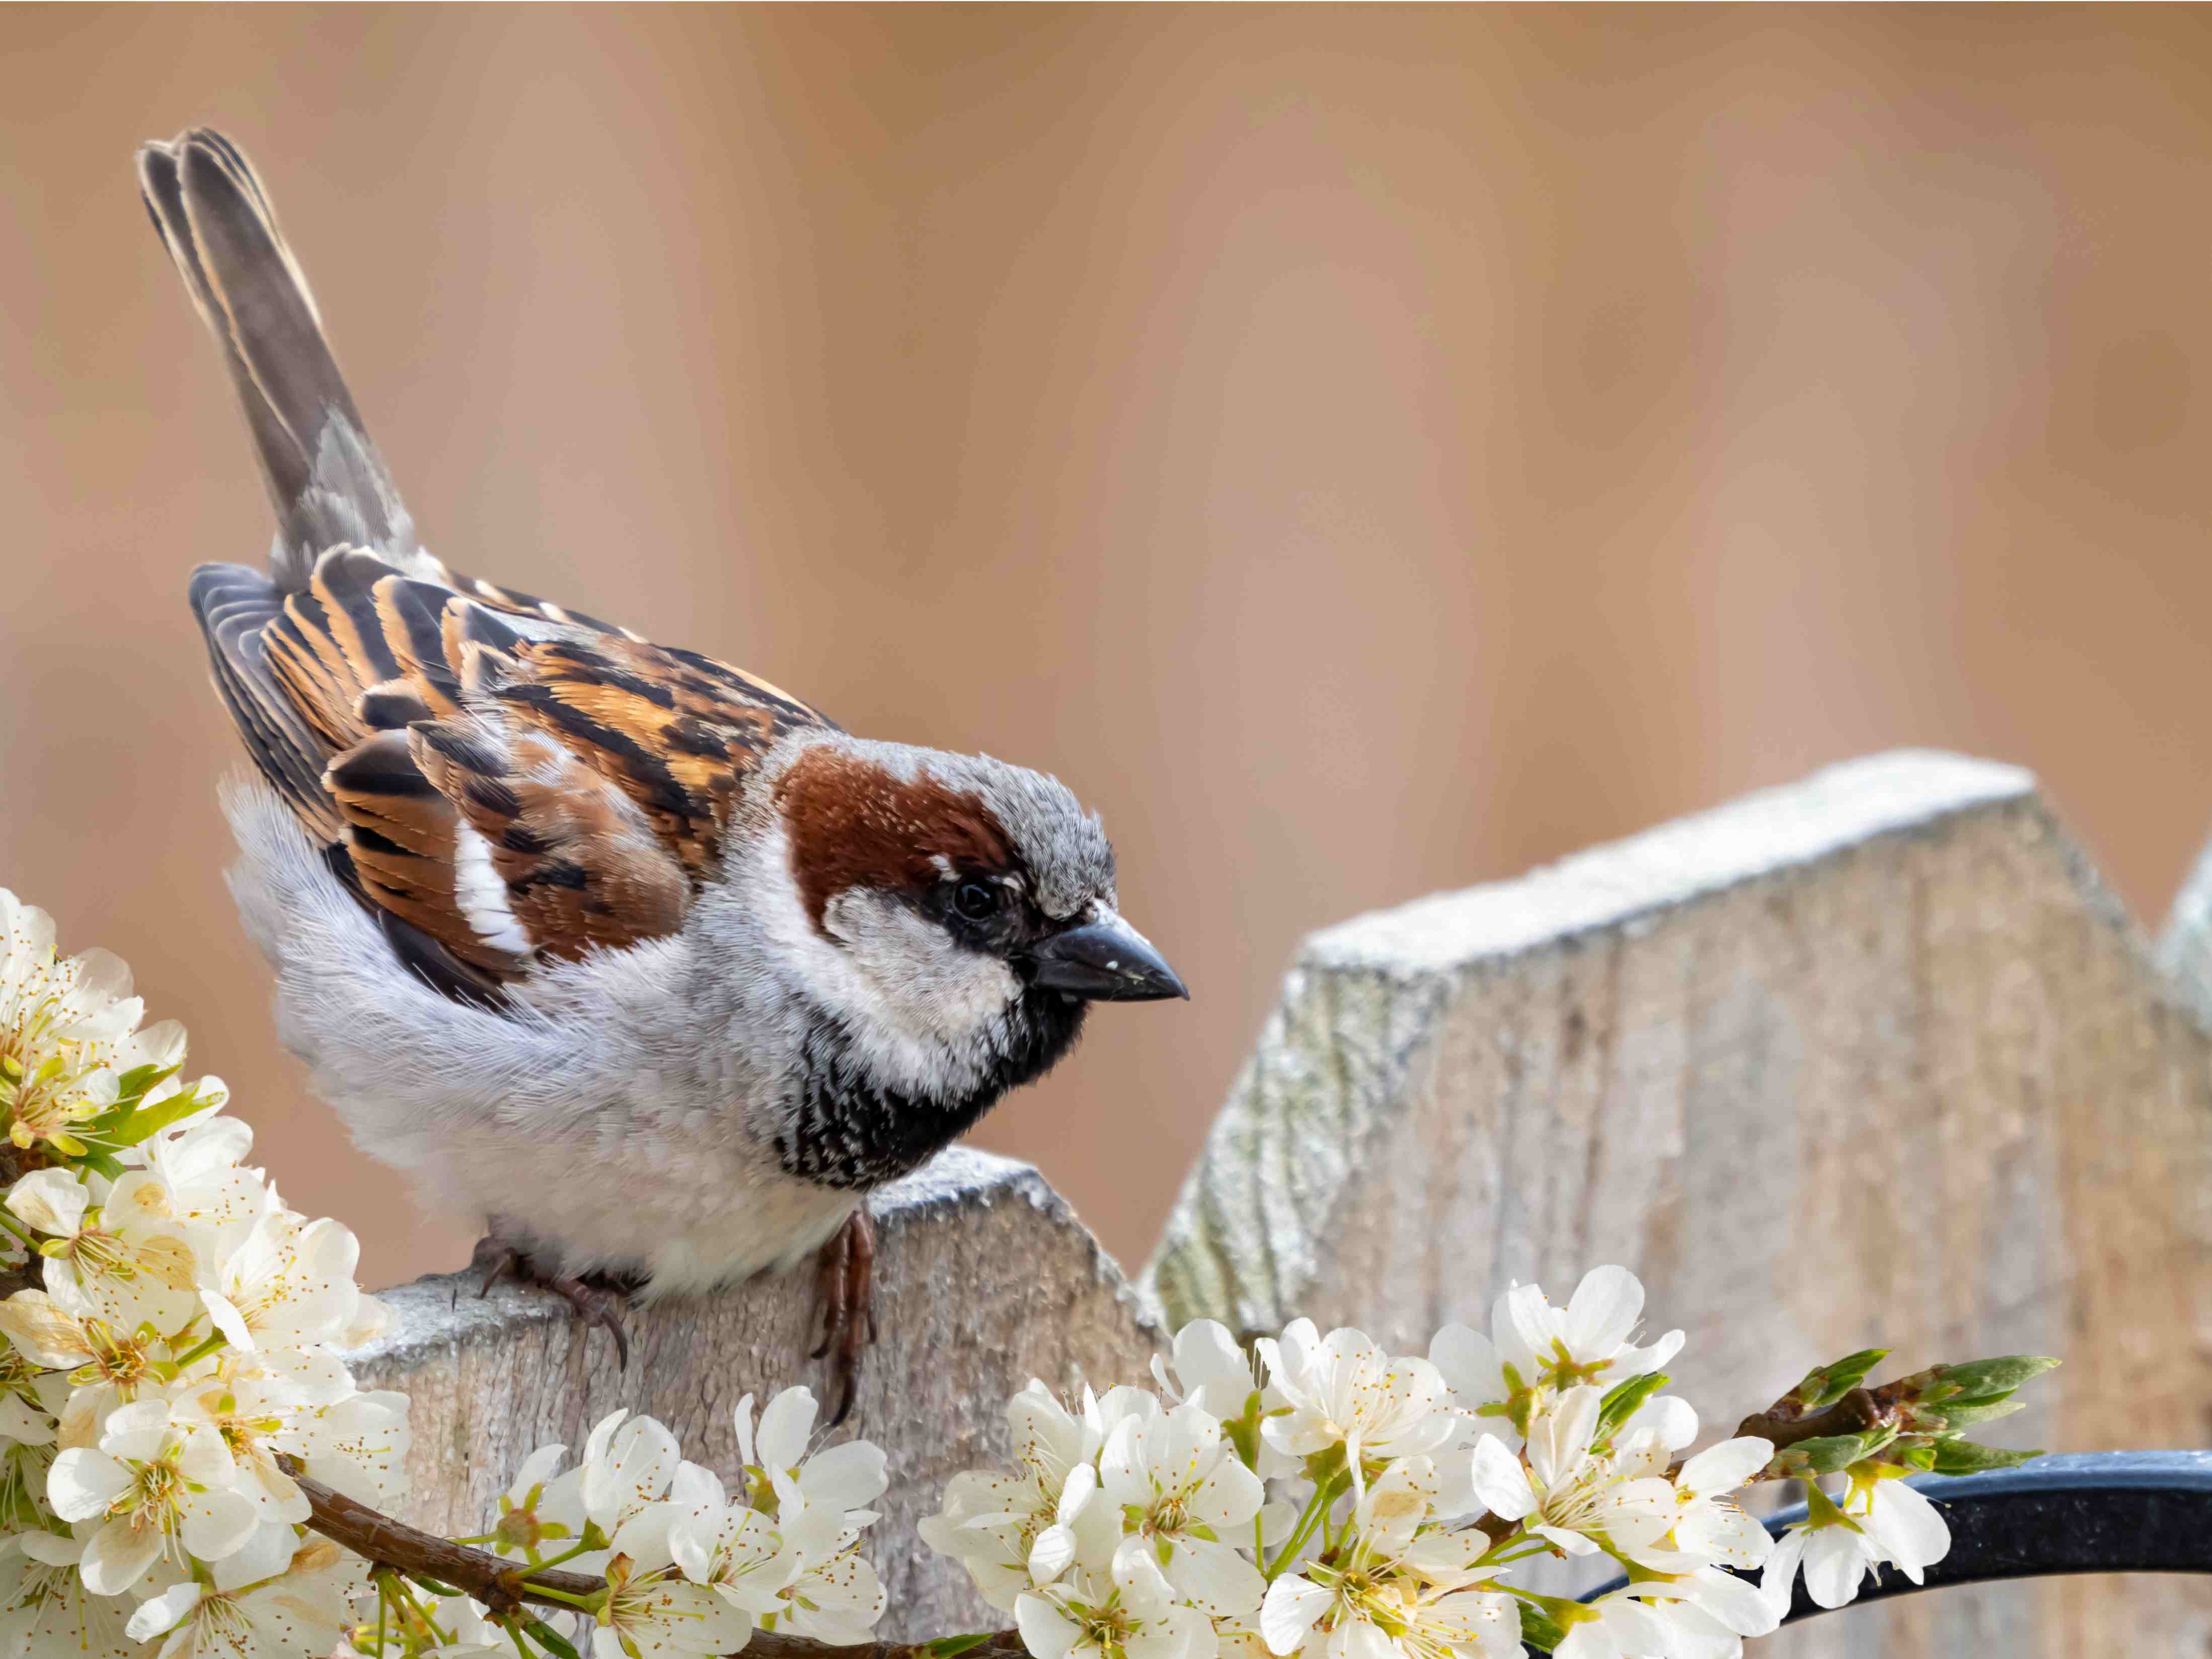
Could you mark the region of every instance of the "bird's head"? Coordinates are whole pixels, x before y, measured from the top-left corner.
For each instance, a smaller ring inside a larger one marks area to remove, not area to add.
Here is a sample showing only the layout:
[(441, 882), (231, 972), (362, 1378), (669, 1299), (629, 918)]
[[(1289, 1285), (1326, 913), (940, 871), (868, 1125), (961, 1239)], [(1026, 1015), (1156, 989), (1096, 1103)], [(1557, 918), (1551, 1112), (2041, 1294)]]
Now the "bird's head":
[(994, 760), (837, 737), (805, 744), (769, 783), (769, 857), (787, 883), (778, 955), (797, 969), (800, 989), (857, 1045), (884, 1085), (941, 1099), (979, 1088), (989, 1097), (1045, 1070), (1073, 1042), (1088, 1003), (1188, 997), (1182, 981), (1149, 942), (1119, 914), (1113, 853), (1100, 823), (1057, 779)]

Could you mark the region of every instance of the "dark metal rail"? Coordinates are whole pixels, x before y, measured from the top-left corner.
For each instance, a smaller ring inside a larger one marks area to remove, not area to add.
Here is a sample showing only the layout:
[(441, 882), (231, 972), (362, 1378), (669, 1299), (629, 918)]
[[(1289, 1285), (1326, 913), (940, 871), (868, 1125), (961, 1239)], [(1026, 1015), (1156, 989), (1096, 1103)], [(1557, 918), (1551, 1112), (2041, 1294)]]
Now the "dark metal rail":
[[(1954, 1539), (1949, 1554), (1927, 1571), (1925, 1583), (1917, 1586), (1892, 1569), (1864, 1584), (1852, 1607), (1918, 1590), (2021, 1578), (2077, 1574), (2148, 1572), (2212, 1573), (2212, 1451), (2143, 1451), (2054, 1455), (2014, 1469), (1958, 1477), (1915, 1476), (1911, 1483), (1942, 1507)], [(1786, 1623), (1829, 1612), (1808, 1600), (1801, 1577)], [(1766, 1518), (1769, 1531), (1778, 1534), (1806, 1514), (1802, 1505)], [(1620, 1587), (1622, 1578), (1591, 1592), (1587, 1601)]]

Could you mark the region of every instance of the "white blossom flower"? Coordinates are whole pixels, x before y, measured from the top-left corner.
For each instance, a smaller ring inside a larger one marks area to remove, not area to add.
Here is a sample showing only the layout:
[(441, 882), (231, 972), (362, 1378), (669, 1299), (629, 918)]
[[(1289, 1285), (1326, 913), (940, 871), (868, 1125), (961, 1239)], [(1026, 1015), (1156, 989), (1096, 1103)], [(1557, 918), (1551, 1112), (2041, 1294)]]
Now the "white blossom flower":
[(1845, 1512), (1855, 1516), (1889, 1564), (1896, 1565), (1915, 1585), (1923, 1583), (1925, 1569), (1948, 1553), (1951, 1541), (1948, 1526), (1936, 1506), (1903, 1478), (1906, 1471), (1889, 1466), (1876, 1466), (1863, 1475), (1855, 1473), (1844, 1505)]
[(721, 1655), (733, 1652), (751, 1637), (752, 1620), (713, 1589), (686, 1581), (672, 1565), (651, 1571), (635, 1571), (629, 1558), (618, 1553), (607, 1566), (608, 1595), (596, 1616), (593, 1637), (595, 1659), (652, 1659), (668, 1655)]
[(120, 1098), (120, 1076), (142, 1065), (170, 1067), (182, 1058), (183, 1028), (169, 1021), (138, 1032), (143, 1004), (131, 994), (131, 970), (118, 957), (97, 949), (68, 959), (56, 955), (52, 917), (0, 888), (0, 1109), (7, 1114), (9, 1139), (21, 1149), (43, 1142), (64, 1155), (81, 1156), (87, 1149), (76, 1133)]
[(1488, 1659), (1518, 1659), (1521, 1625), (1511, 1598), (1487, 1584), (1493, 1573), (1475, 1566), (1490, 1541), (1480, 1533), (1423, 1532), (1436, 1489), (1436, 1469), (1431, 1459), (1417, 1457), (1394, 1463), (1354, 1507), (1349, 1544), (1331, 1561), (1312, 1560), (1273, 1580), (1261, 1610), (1258, 1630), (1268, 1650), (1279, 1656), (1302, 1652), (1316, 1659), (1432, 1659), (1445, 1650)]
[(275, 1206), (266, 1211), (203, 1286), (202, 1298), (218, 1330), (237, 1348), (303, 1348), (337, 1339), (350, 1323), (359, 1293), (354, 1277), (358, 1258), (358, 1242), (348, 1228), (328, 1218), (311, 1221), (290, 1210)]
[(91, 1204), (88, 1189), (74, 1174), (62, 1169), (44, 1169), (24, 1176), (9, 1189), (6, 1207), (30, 1226), (50, 1237), (41, 1243), (45, 1284), (57, 1301), (85, 1317), (98, 1317), (116, 1328), (130, 1330), (144, 1322), (165, 1332), (182, 1328), (198, 1310), (193, 1251), (175, 1226), (160, 1220), (144, 1220), (125, 1212), (117, 1220)]
[(225, 1260), (272, 1203), (271, 1189), (259, 1171), (240, 1166), (252, 1145), (251, 1127), (240, 1119), (218, 1115), (160, 1132), (124, 1153), (125, 1162), (137, 1164), (115, 1182), (104, 1203), (109, 1213), (176, 1224), (192, 1242), (197, 1255), (211, 1263)]
[(85, 1547), (82, 1540), (32, 1528), (0, 1540), (0, 1659), (51, 1659), (60, 1654), (73, 1659), (125, 1659), (138, 1650), (125, 1632), (131, 1607), (125, 1601), (93, 1594), (85, 1585), (79, 1567)]
[(1814, 1484), (1808, 1482), (1808, 1515), (1774, 1545), (1761, 1580), (1761, 1591), (1778, 1616), (1789, 1607), (1792, 1586), (1802, 1567), (1808, 1594), (1816, 1604), (1830, 1609), (1854, 1601), (1869, 1571), (1894, 1565), (1915, 1584), (1923, 1582), (1925, 1569), (1947, 1554), (1950, 1541), (1948, 1525), (1927, 1498), (1901, 1478), (1907, 1472), (1893, 1465), (1862, 1465), (1853, 1469), (1840, 1506)]
[(1163, 1412), (1155, 1401), (1148, 1413), (1129, 1415), (1117, 1425), (1103, 1449), (1098, 1469), (1107, 1500), (1124, 1513), (1129, 1528), (1155, 1543), (1165, 1576), (1179, 1596), (1210, 1616), (1234, 1617), (1256, 1611), (1267, 1585), (1261, 1572), (1239, 1553), (1265, 1497), (1261, 1480), (1238, 1459), (1215, 1417), (1194, 1401)]
[[(1519, 1617), (1498, 1575), (1535, 1540), (1565, 1553), (1611, 1553), (1638, 1570), (1627, 1590), (1563, 1613), (1563, 1659), (1724, 1659), (1775, 1624), (1801, 1569), (1817, 1598), (1849, 1599), (1869, 1568), (1892, 1563), (1917, 1579), (1949, 1543), (1942, 1517), (1888, 1466), (1858, 1465), (1839, 1503), (1814, 1490), (1810, 1520), (1776, 1547), (1729, 1496), (1771, 1458), (1765, 1441), (1732, 1439), (1671, 1468), (1698, 1432), (1687, 1402), (1657, 1395), (1600, 1433), (1603, 1395), (1671, 1358), (1681, 1333), (1638, 1346), (1644, 1290), (1623, 1267), (1599, 1267), (1557, 1309), (1531, 1284), (1498, 1298), (1487, 1334), (1447, 1326), (1423, 1358), (1389, 1356), (1361, 1332), (1297, 1322), (1248, 1350), (1217, 1322), (1193, 1321), (1152, 1367), (1160, 1394), (1119, 1387), (1067, 1407), (1035, 1382), (1006, 1406), (1016, 1467), (956, 1475), (921, 1534), (1012, 1617), (1036, 1659), (1505, 1659), (1518, 1653)], [(359, 1291), (353, 1234), (283, 1207), (216, 1079), (180, 1100), (181, 1028), (148, 1027), (124, 964), (102, 952), (59, 958), (50, 920), (0, 890), (0, 1108), (13, 1144), (41, 1154), (4, 1197), (12, 1231), (39, 1234), (45, 1285), (0, 1307), (0, 1659), (274, 1659), (336, 1647), (366, 1590), (365, 1563), (300, 1531), (309, 1505), (289, 1465), (379, 1509), (396, 1501), (410, 1442), (405, 1396), (359, 1389), (338, 1353), (383, 1329), (390, 1310)], [(595, 1425), (574, 1468), (550, 1446), (523, 1462), (483, 1540), (504, 1558), (599, 1574), (609, 1588), (590, 1622), (594, 1659), (678, 1659), (736, 1651), (762, 1630), (849, 1646), (871, 1640), (885, 1592), (860, 1543), (889, 1480), (882, 1450), (862, 1441), (816, 1448), (817, 1401), (802, 1387), (735, 1409), (742, 1468), (733, 1496), (657, 1421), (617, 1411)], [(410, 1600), (403, 1646), (417, 1659), (471, 1659), (504, 1650), (504, 1632), (464, 1595)], [(140, 1110), (109, 1113), (132, 1071), (143, 1093)], [(1482, 1505), (1512, 1528), (1458, 1526)], [(1767, 1563), (1759, 1589), (1723, 1571)]]
[(857, 1551), (857, 1534), (842, 1535), (828, 1556), (811, 1562), (778, 1595), (779, 1610), (763, 1623), (785, 1632), (842, 1647), (872, 1641), (873, 1627), (884, 1612), (887, 1600), (874, 1567)]
[(98, 1595), (118, 1595), (136, 1584), (157, 1559), (216, 1561), (244, 1547), (257, 1528), (257, 1512), (252, 1501), (233, 1489), (237, 1468), (220, 1435), (210, 1429), (179, 1425), (167, 1400), (149, 1399), (118, 1407), (110, 1415), (96, 1447), (71, 1448), (58, 1454), (49, 1476), (48, 1498), (55, 1514), (66, 1522), (104, 1520), (85, 1549), (80, 1567), (87, 1587)]
[(1789, 1529), (1772, 1548), (1761, 1577), (1761, 1590), (1778, 1618), (1787, 1612), (1802, 1564), (1808, 1593), (1817, 1605), (1828, 1608), (1842, 1607), (1854, 1599), (1867, 1571), (1881, 1559), (1870, 1540), (1856, 1526), (1846, 1522), (1836, 1524), (1804, 1523)]
[[(1668, 1540), (1674, 1550), (1689, 1559), (1682, 1565), (1719, 1565), (1747, 1571), (1762, 1566), (1772, 1551), (1773, 1540), (1763, 1525), (1746, 1513), (1729, 1496), (1763, 1470), (1774, 1454), (1771, 1443), (1758, 1437), (1737, 1437), (1714, 1445), (1688, 1459), (1674, 1477), (1677, 1508)], [(1648, 1550), (1637, 1559), (1644, 1565), (1679, 1571), (1675, 1565), (1654, 1559), (1658, 1552)]]
[(807, 1455), (819, 1407), (810, 1388), (800, 1386), (779, 1391), (762, 1413), (756, 1438), (752, 1414), (753, 1395), (746, 1395), (734, 1410), (734, 1425), (744, 1464), (763, 1469), (779, 1488), (788, 1483), (808, 1506), (833, 1510), (859, 1526), (876, 1517), (864, 1512), (889, 1486), (887, 1460), (880, 1449), (864, 1440), (848, 1441)]
[[(742, 1616), (748, 1641), (755, 1623), (779, 1610), (778, 1594), (790, 1583), (799, 1566), (799, 1553), (788, 1545), (770, 1517), (744, 1504), (724, 1504), (718, 1490), (709, 1493), (702, 1490), (671, 1505), (683, 1510), (670, 1528), (666, 1540), (672, 1559), (688, 1581), (711, 1589)], [(691, 1484), (679, 1472), (678, 1488)]]
[(1558, 1390), (1588, 1383), (1607, 1389), (1625, 1380), (1656, 1370), (1668, 1363), (1684, 1344), (1684, 1333), (1677, 1328), (1640, 1349), (1631, 1343), (1641, 1317), (1645, 1292), (1639, 1280), (1624, 1267), (1604, 1265), (1585, 1274), (1564, 1310), (1553, 1307), (1534, 1285), (1509, 1297), (1509, 1311), (1521, 1338), (1538, 1362), (1541, 1382)]
[[(1103, 1579), (1121, 1533), (1120, 1521), (1108, 1504), (1098, 1503), (1095, 1461), (1103, 1445), (1106, 1413), (1103, 1404), (1086, 1394), (1080, 1416), (1065, 1408), (1039, 1381), (1033, 1380), (1006, 1407), (1006, 1420), (1018, 1464), (1013, 1471), (964, 1471), (948, 1481), (940, 1513), (921, 1522), (919, 1534), (933, 1551), (957, 1560), (969, 1571), (987, 1602), (1003, 1612), (1013, 1612), (1018, 1597), (1038, 1579), (1048, 1583), (1073, 1564)], [(1138, 1407), (1117, 1400), (1116, 1419)], [(1136, 1395), (1137, 1390), (1115, 1390), (1115, 1395)]]
[(1201, 1319), (1186, 1323), (1175, 1335), (1170, 1356), (1154, 1355), (1150, 1366), (1163, 1396), (1172, 1403), (1194, 1403), (1224, 1422), (1243, 1415), (1253, 1395), (1264, 1390), (1264, 1381), (1258, 1359), (1237, 1343), (1226, 1327), (1213, 1320)]
[(406, 1488), (405, 1460), (411, 1440), (407, 1396), (394, 1390), (355, 1391), (302, 1413), (295, 1425), (299, 1449), (308, 1474), (356, 1500), (374, 1506), (386, 1506), (404, 1497)]
[(582, 1469), (557, 1474), (566, 1445), (555, 1443), (539, 1447), (527, 1456), (507, 1490), (498, 1498), (498, 1516), (492, 1524), (490, 1546), (495, 1552), (535, 1564), (553, 1554), (563, 1554), (582, 1538), (586, 1519), (581, 1496)]
[(1480, 1427), (1510, 1442), (1526, 1433), (1529, 1416), (1551, 1394), (1586, 1383), (1608, 1389), (1623, 1381), (1658, 1370), (1680, 1349), (1685, 1334), (1674, 1330), (1644, 1348), (1631, 1344), (1645, 1297), (1640, 1281), (1624, 1267), (1608, 1265), (1586, 1273), (1565, 1309), (1553, 1307), (1538, 1285), (1515, 1285), (1494, 1304), (1489, 1336), (1457, 1323), (1444, 1326), (1432, 1340), (1429, 1356), (1444, 1376), (1459, 1409), (1480, 1420)]
[(1685, 1629), (1677, 1610), (1686, 1604), (1675, 1601), (1653, 1602), (1622, 1590), (1567, 1610), (1565, 1637), (1554, 1650), (1555, 1659), (1674, 1659), (1677, 1655), (1702, 1658), (1711, 1650), (1695, 1644), (1693, 1632)]
[(16, 1352), (40, 1365), (55, 1369), (74, 1369), (92, 1364), (104, 1343), (81, 1317), (43, 1290), (21, 1290), (0, 1304), (0, 1331)]
[(658, 1420), (619, 1410), (601, 1419), (589, 1436), (581, 1464), (581, 1498), (587, 1516), (611, 1538), (621, 1526), (664, 1495), (682, 1459), (675, 1437)]
[(1490, 1544), (1481, 1533), (1423, 1531), (1436, 1490), (1436, 1468), (1429, 1458), (1406, 1458), (1373, 1483), (1353, 1512), (1349, 1545), (1328, 1562), (1308, 1562), (1271, 1583), (1259, 1615), (1259, 1632), (1271, 1653), (1304, 1652), (1314, 1659), (1434, 1659), (1446, 1650), (1491, 1659), (1520, 1655), (1520, 1618), (1510, 1596), (1494, 1588), (1474, 1565)]
[(1567, 1638), (1555, 1651), (1567, 1659), (1735, 1659), (1745, 1638), (1771, 1633), (1780, 1619), (1757, 1587), (1720, 1569), (1706, 1567), (1665, 1580), (1640, 1583), (1566, 1613)]
[(236, 1462), (234, 1489), (252, 1503), (262, 1520), (298, 1523), (308, 1520), (312, 1507), (295, 1481), (277, 1462), (281, 1453), (300, 1454), (307, 1449), (303, 1421), (315, 1408), (307, 1391), (278, 1373), (256, 1372), (227, 1377), (217, 1374), (179, 1385), (173, 1394), (173, 1422), (187, 1429), (206, 1429), (219, 1436)]
[(1675, 1488), (1663, 1478), (1650, 1472), (1649, 1455), (1635, 1457), (1625, 1469), (1620, 1460), (1592, 1450), (1602, 1392), (1592, 1385), (1570, 1389), (1530, 1425), (1524, 1466), (1495, 1436), (1486, 1436), (1475, 1445), (1472, 1468), (1475, 1492), (1492, 1513), (1508, 1520), (1526, 1520), (1528, 1529), (1571, 1555), (1591, 1554), (1604, 1547), (1631, 1557), (1651, 1546), (1671, 1528), (1676, 1507)]
[(1117, 1547), (1104, 1575), (1078, 1569), (1054, 1584), (1020, 1595), (1014, 1609), (1017, 1626), (1033, 1659), (1212, 1659), (1218, 1646), (1212, 1622), (1196, 1610), (1177, 1602), (1142, 1538), (1128, 1537)]
[(337, 1646), (349, 1614), (349, 1599), (331, 1568), (337, 1552), (319, 1540), (299, 1553), (298, 1565), (283, 1564), (274, 1577), (234, 1555), (212, 1564), (207, 1582), (186, 1578), (140, 1604), (126, 1627), (132, 1639), (150, 1642), (161, 1638), (155, 1659), (296, 1659), (296, 1656), (328, 1654)]
[(1262, 1339), (1255, 1345), (1289, 1409), (1265, 1419), (1261, 1432), (1269, 1445), (1301, 1458), (1341, 1444), (1357, 1489), (1364, 1487), (1364, 1460), (1426, 1454), (1441, 1447), (1457, 1432), (1444, 1382), (1435, 1366), (1425, 1358), (1389, 1357), (1362, 1332), (1346, 1328), (1318, 1340), (1310, 1321), (1299, 1320), (1285, 1328), (1280, 1339)]

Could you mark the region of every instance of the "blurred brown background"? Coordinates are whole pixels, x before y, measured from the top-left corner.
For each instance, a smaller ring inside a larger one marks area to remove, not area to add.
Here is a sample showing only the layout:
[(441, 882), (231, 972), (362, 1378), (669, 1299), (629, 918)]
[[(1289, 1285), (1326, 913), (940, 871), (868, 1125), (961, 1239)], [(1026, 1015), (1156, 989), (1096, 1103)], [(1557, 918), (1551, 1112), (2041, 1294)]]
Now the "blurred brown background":
[(2179, 9), (20, 9), (0, 11), (0, 879), (133, 963), (152, 1006), (191, 1025), (194, 1066), (228, 1076), (290, 1202), (354, 1224), (377, 1282), (459, 1260), (463, 1231), (413, 1222), (393, 1178), (354, 1155), (270, 1037), (265, 978), (231, 915), (214, 779), (239, 761), (182, 598), (193, 562), (258, 557), (270, 526), (227, 386), (132, 193), (133, 143), (208, 120), (260, 161), (368, 416), (433, 546), (459, 564), (747, 665), (869, 734), (985, 750), (1057, 770), (1108, 817), (1127, 905), (1195, 988), (1191, 1005), (1103, 1011), (1073, 1060), (988, 1121), (981, 1141), (1037, 1160), (1125, 1258), (1141, 1259), (1300, 933), (1364, 908), (1512, 872), (1841, 757), (1913, 741), (2021, 761), (2039, 770), (2141, 916), (2156, 918), (2212, 812), (2207, 368), (2212, 359), (2212, 15)]

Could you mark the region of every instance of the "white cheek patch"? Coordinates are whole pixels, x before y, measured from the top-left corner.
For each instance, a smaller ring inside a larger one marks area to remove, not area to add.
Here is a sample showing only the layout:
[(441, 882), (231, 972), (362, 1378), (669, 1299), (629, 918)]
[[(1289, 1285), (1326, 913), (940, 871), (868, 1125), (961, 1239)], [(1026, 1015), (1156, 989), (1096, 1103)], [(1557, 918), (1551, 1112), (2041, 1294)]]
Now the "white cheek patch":
[(774, 957), (816, 1004), (838, 1018), (883, 1077), (905, 1086), (930, 1089), (945, 1083), (948, 1063), (961, 1070), (975, 1063), (982, 1028), (1019, 994), (1020, 981), (1002, 962), (958, 948), (942, 931), (894, 902), (848, 890), (826, 905), (823, 925), (832, 939), (817, 932), (791, 871), (787, 838), (780, 826), (760, 837), (743, 878), (745, 902)]
[(849, 890), (835, 896), (825, 910), (824, 925), (844, 943), (848, 956), (860, 968), (902, 1029), (945, 1042), (959, 1044), (1000, 1015), (1020, 993), (1020, 981), (1002, 960), (957, 945), (942, 928), (898, 902), (862, 890)]

